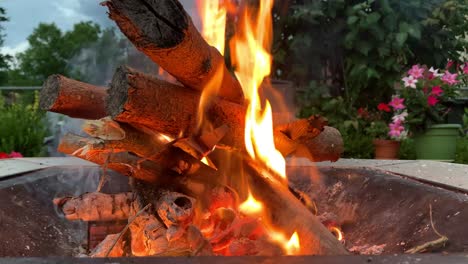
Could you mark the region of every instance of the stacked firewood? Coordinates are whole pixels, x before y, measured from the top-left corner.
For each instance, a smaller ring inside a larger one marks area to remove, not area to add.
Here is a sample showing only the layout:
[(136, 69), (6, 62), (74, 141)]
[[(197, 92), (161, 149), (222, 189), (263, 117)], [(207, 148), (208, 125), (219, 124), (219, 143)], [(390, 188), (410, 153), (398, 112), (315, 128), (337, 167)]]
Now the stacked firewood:
[[(213, 47), (209, 46), (196, 29), (178, 0), (152, 1), (110, 0), (103, 3), (109, 10), (109, 16), (136, 47), (178, 80), (181, 84), (173, 84), (124, 66), (117, 69), (109, 87), (98, 87), (57, 75), (50, 76), (45, 82), (41, 94), (41, 107), (46, 110), (88, 120), (82, 128), (90, 137), (68, 134), (61, 141), (59, 151), (93, 162), (131, 177), (132, 193), (111, 195), (98, 192), (84, 194), (78, 197), (57, 198), (55, 202), (70, 220), (96, 221), (128, 219), (129, 225), (119, 234), (109, 236), (92, 252), (92, 256), (200, 255), (219, 254), (233, 255), (278, 254), (284, 253), (272, 244), (266, 242), (266, 229), (255, 219), (241, 215), (236, 209), (239, 204), (238, 194), (246, 190), (236, 181), (231, 168), (237, 166), (245, 173), (252, 193), (267, 208), (265, 216), (272, 225), (290, 236), (296, 230), (301, 240), (301, 254), (346, 254), (345, 249), (317, 219), (312, 212), (297, 199), (301, 194), (286, 185), (284, 180), (260, 162), (249, 158), (244, 149), (244, 128), (246, 108), (241, 87), (225, 66), (223, 56)], [(285, 156), (291, 155), (308, 158), (313, 161), (337, 160), (343, 150), (341, 135), (336, 129), (327, 126), (326, 120), (317, 115), (274, 127), (275, 147)], [(198, 107), (202, 90), (220, 68), (223, 75), (218, 97), (212, 99), (206, 107), (204, 125), (200, 126), (197, 119)], [(222, 165), (228, 155), (231, 163), (229, 167)]]

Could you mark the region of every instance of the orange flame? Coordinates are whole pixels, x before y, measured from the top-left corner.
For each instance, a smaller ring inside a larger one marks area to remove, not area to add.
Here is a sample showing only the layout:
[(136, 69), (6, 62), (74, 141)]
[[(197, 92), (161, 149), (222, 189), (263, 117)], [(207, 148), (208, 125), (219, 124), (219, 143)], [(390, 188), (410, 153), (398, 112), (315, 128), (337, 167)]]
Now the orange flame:
[(224, 55), (225, 43), (226, 18), (227, 16), (227, 7), (219, 0), (199, 0), (198, 3), (199, 8), (198, 8), (202, 22), (202, 35), (207, 42), (209, 44), (215, 47), (220, 53)]
[[(198, 0), (198, 8), (202, 23), (202, 35), (209, 45), (214, 47), (222, 54), (224, 54), (225, 44), (225, 35), (227, 15), (227, 9), (222, 0)], [(208, 82), (204, 86), (199, 103), (198, 116), (198, 128), (200, 129), (204, 120), (206, 106), (209, 102), (211, 97), (217, 95), (223, 79), (224, 68), (220, 67), (215, 70), (215, 72)]]
[(298, 233), (296, 232), (295, 231), (288, 241), (287, 237), (281, 232), (276, 231), (272, 230), (269, 230), (269, 234), (270, 238), (281, 246), (285, 251), (287, 255), (298, 255), (300, 252), (300, 242)]
[(245, 143), (247, 151), (252, 158), (262, 160), (269, 167), (283, 177), (286, 177), (284, 156), (275, 148), (274, 142), (271, 104), (267, 101), (263, 110), (258, 93), (258, 90), (265, 77), (269, 76), (272, 62), (272, 57), (269, 52), (271, 46), (272, 30), (272, 19), (271, 12), (273, 0), (260, 1), (259, 11), (256, 15), (257, 20), (256, 23), (250, 20), (251, 15), (249, 9), (246, 8), (242, 18), (243, 29), (234, 36), (231, 43), (233, 54), (233, 59), (236, 69), (235, 73), (240, 82), (247, 100), (249, 101), (246, 117), (245, 132)]
[(244, 214), (246, 215), (253, 216), (259, 215), (263, 210), (263, 204), (255, 199), (249, 190), (249, 194), (247, 200), (243, 202), (243, 203), (239, 205), (239, 211)]
[(300, 246), (299, 237), (297, 232), (294, 232), (289, 241), (287, 242), (286, 246), (286, 250), (288, 255), (296, 255), (298, 254), (300, 250)]

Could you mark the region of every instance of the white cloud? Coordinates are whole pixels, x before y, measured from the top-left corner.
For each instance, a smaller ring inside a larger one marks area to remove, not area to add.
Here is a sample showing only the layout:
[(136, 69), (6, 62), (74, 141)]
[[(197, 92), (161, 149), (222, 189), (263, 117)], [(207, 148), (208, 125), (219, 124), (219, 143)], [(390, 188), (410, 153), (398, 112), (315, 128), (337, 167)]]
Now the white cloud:
[(57, 10), (59, 14), (65, 18), (65, 19), (69, 19), (74, 21), (91, 20), (92, 18), (78, 11), (82, 10), (81, 9), (81, 5), (79, 1), (73, 0), (68, 0), (66, 1), (54, 2), (53, 5)]
[(26, 50), (29, 46), (29, 43), (26, 41), (24, 41), (15, 46), (7, 46), (1, 47), (0, 51), (2, 54), (6, 54), (14, 56), (15, 55), (20, 52), (22, 52)]

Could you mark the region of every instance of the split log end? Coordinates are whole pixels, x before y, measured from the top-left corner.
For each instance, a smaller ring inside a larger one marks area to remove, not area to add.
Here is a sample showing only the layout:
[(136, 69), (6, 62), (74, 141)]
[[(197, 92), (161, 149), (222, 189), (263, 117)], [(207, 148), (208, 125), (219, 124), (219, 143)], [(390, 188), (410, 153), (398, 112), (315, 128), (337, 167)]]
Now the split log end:
[(40, 93), (39, 105), (41, 109), (48, 111), (64, 114), (74, 118), (91, 119), (99, 119), (106, 116), (104, 101), (107, 92), (105, 87), (100, 87), (74, 80), (61, 75), (50, 75), (44, 83)]
[(129, 68), (124, 66), (120, 66), (116, 70), (111, 83), (111, 88), (108, 92), (108, 96), (106, 99), (106, 111), (110, 116), (115, 117), (124, 111), (124, 106), (128, 99), (128, 81), (127, 77), (129, 73)]
[(60, 80), (61, 76), (57, 74), (56, 74), (49, 76), (44, 83), (42, 88), (40, 92), (40, 99), (39, 104), (40, 108), (47, 111), (51, 109), (58, 98), (59, 96), (60, 84)]

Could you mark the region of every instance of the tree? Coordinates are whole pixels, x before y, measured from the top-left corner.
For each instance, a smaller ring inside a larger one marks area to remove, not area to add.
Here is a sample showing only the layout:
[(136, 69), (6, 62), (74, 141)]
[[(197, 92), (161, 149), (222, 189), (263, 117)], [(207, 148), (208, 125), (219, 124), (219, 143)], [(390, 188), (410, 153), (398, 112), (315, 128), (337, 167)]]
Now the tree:
[(70, 60), (84, 48), (95, 42), (99, 38), (100, 28), (97, 24), (90, 22), (83, 22), (75, 24), (73, 30), (64, 33), (53, 23), (49, 24), (41, 23), (28, 38), (29, 48), (25, 51), (17, 55), (18, 68), (10, 72), (9, 84), (19, 84), (40, 85), (50, 74), (58, 74), (71, 75), (68, 65)]
[[(11, 56), (2, 54), (0, 54), (0, 85), (5, 83), (7, 81), (8, 77), (9, 61), (11, 60)], [(2, 47), (4, 43), (4, 39), (5, 35), (3, 33), (4, 28), (3, 25), (4, 22), (8, 21), (8, 18), (6, 17), (6, 13), (5, 9), (0, 7), (0, 48)]]

